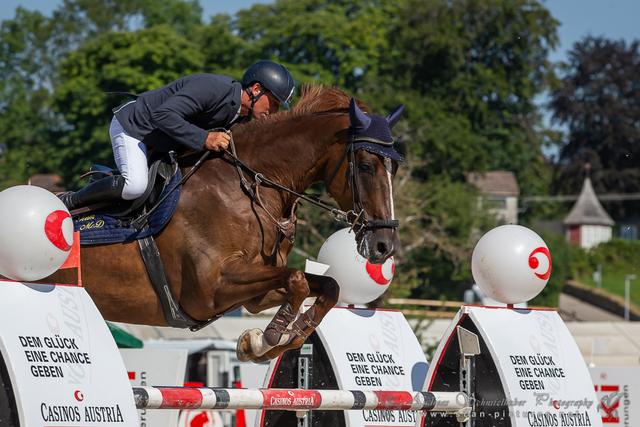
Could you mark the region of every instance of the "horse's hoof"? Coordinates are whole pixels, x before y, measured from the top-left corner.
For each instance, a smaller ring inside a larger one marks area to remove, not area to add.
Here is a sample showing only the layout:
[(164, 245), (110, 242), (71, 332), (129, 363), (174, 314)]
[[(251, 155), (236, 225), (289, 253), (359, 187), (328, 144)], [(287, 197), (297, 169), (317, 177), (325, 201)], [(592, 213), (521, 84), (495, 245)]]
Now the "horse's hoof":
[(265, 346), (263, 333), (260, 329), (254, 328), (256, 329), (245, 330), (238, 339), (236, 350), (238, 360), (243, 361), (248, 361), (259, 362), (264, 361), (264, 354), (272, 347), (268, 346)]
[(246, 362), (251, 360), (252, 353), (251, 348), (251, 338), (250, 336), (255, 329), (249, 330), (244, 331), (238, 339), (236, 349), (236, 353), (238, 360), (243, 361), (241, 362)]

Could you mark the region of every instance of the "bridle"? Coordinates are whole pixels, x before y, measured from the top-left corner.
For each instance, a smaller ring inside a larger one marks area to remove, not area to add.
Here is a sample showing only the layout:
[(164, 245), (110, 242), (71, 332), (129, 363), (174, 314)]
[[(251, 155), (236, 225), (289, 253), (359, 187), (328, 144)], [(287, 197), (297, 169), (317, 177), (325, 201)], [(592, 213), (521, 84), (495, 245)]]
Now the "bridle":
[[(342, 210), (333, 205), (318, 198), (301, 193), (267, 178), (263, 174), (252, 169), (237, 157), (233, 136), (231, 135), (229, 149), (224, 152), (228, 159), (237, 169), (242, 188), (253, 201), (265, 211), (281, 232), (284, 222), (276, 218), (267, 208), (260, 198), (259, 191), (260, 186), (275, 188), (293, 195), (298, 199), (304, 200), (330, 213), (336, 221), (347, 223), (356, 234), (369, 230), (374, 230), (386, 228), (397, 229), (399, 225), (398, 219), (373, 219), (369, 218), (362, 202), (361, 193), (356, 174), (357, 165), (355, 152), (364, 147), (358, 147), (358, 143), (372, 143), (389, 146), (394, 144), (371, 138), (357, 137), (350, 137), (344, 154), (326, 184), (328, 188), (346, 159), (348, 159), (348, 181), (352, 194), (352, 209), (347, 211)], [(245, 173), (253, 178), (253, 183), (248, 182)], [(290, 220), (286, 220), (286, 226), (290, 227)]]
[(346, 212), (346, 222), (358, 233), (362, 231), (386, 228), (396, 229), (399, 225), (398, 220), (392, 219), (371, 219), (369, 218), (362, 202), (360, 187), (357, 178), (357, 163), (355, 154), (358, 150), (363, 149), (361, 143), (372, 143), (390, 147), (394, 142), (385, 142), (374, 138), (353, 136), (349, 140), (345, 153), (331, 175), (326, 184), (329, 187), (343, 163), (348, 157), (347, 181), (352, 191), (352, 209)]

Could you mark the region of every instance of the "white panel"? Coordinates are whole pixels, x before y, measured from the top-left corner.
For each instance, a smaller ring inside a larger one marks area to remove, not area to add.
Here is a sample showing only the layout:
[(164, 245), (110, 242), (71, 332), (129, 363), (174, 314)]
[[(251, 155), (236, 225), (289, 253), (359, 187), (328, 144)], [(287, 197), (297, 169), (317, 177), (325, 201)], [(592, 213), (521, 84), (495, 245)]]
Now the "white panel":
[[(338, 382), (338, 388), (344, 390), (395, 390), (418, 391), (422, 388), (428, 365), (424, 354), (411, 328), (401, 312), (390, 310), (381, 310), (334, 308), (324, 318), (317, 331), (329, 357)], [(418, 418), (417, 413), (408, 411), (382, 411), (362, 410), (345, 412), (347, 426), (379, 425), (392, 426), (413, 426)]]
[(506, 398), (510, 401), (524, 402), (511, 415), (513, 427), (537, 425), (534, 422), (557, 420), (558, 424), (548, 425), (601, 426), (597, 410), (597, 401), (589, 373), (583, 358), (566, 326), (556, 312), (543, 310), (517, 310), (476, 307), (466, 307), (486, 344), (499, 371)]
[(5, 303), (0, 311), (0, 349), (7, 366), (16, 397), (21, 426), (95, 426), (100, 425), (139, 426), (138, 415), (134, 405), (133, 395), (122, 360), (105, 322), (85, 290), (81, 287), (26, 284), (0, 281), (0, 300)]

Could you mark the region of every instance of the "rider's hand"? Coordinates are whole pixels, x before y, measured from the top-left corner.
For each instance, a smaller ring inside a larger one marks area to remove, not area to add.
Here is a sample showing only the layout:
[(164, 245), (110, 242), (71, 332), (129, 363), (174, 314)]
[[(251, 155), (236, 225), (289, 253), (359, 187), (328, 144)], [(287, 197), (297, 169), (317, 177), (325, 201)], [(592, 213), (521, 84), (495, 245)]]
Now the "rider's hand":
[(230, 134), (224, 131), (213, 131), (208, 133), (208, 135), (204, 145), (204, 149), (214, 151), (220, 151), (225, 150), (228, 146), (230, 142)]

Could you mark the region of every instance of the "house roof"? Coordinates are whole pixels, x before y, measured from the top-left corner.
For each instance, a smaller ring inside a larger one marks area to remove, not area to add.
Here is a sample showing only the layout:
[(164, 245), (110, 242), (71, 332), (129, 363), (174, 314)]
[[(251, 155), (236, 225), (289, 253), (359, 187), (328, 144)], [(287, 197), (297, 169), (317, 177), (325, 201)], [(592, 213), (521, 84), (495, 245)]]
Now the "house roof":
[(467, 181), (478, 189), (482, 194), (509, 196), (519, 196), (519, 187), (514, 173), (509, 171), (489, 171), (487, 172), (472, 172), (467, 174)]
[(55, 193), (56, 192), (64, 191), (64, 187), (62, 185), (62, 179), (59, 175), (53, 174), (37, 174), (29, 177), (29, 184), (32, 185), (44, 188)]
[(567, 216), (565, 218), (563, 222), (566, 225), (602, 225), (613, 226), (615, 223), (600, 203), (593, 188), (590, 178), (586, 177), (583, 183), (582, 189), (578, 199)]

